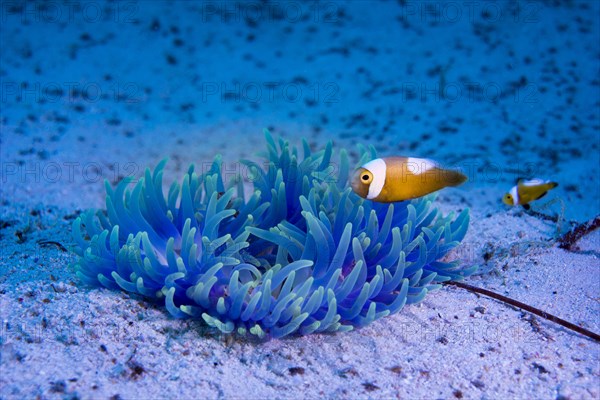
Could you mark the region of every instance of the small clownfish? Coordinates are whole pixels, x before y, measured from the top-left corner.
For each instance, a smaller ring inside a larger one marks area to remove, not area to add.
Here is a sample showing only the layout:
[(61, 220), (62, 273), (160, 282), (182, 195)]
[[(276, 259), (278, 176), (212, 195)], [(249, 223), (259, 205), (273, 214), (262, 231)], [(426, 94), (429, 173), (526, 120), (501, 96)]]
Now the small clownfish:
[(405, 157), (387, 157), (373, 160), (365, 164), (357, 170), (351, 181), (352, 190), (362, 197), (372, 201), (386, 203), (402, 201), (421, 197), (449, 186), (458, 186), (467, 180), (466, 176), (459, 172), (442, 168), (432, 160), (419, 158)]
[(502, 200), (504, 204), (512, 206), (521, 205), (527, 210), (531, 209), (529, 203), (535, 200), (537, 200), (545, 196), (548, 191), (558, 186), (558, 183), (546, 180), (536, 179), (526, 180), (522, 178), (519, 178), (516, 185), (507, 193), (503, 196)]

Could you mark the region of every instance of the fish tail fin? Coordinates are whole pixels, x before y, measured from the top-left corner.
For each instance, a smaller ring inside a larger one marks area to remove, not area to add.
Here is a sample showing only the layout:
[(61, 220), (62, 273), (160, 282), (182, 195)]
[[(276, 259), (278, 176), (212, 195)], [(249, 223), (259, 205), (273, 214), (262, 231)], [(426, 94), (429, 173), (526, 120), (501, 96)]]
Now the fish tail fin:
[(449, 171), (448, 180), (449, 185), (452, 186), (458, 186), (462, 184), (468, 180), (467, 176), (458, 171)]

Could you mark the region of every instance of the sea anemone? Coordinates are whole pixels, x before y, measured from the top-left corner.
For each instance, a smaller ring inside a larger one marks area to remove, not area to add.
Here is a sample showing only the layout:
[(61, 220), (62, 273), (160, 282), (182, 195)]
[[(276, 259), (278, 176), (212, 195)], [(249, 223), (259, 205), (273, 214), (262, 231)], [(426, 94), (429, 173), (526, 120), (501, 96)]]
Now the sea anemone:
[[(277, 142), (266, 131), (267, 149), (265, 165), (241, 160), (253, 190), (246, 200), (243, 179), (239, 176), (225, 184), (221, 170), (221, 158), (217, 156), (208, 171), (198, 174), (191, 165), (181, 184), (173, 183), (165, 197), (162, 181), (165, 159), (152, 172), (148, 169), (132, 188), (131, 179), (123, 179), (114, 189), (106, 182), (106, 211), (88, 211), (73, 222), (77, 274), (84, 283), (135, 293), (163, 303), (171, 315), (178, 318), (201, 318), (209, 325), (227, 333), (253, 334), (262, 337), (281, 337), (295, 333), (347, 331), (399, 311), (406, 304), (419, 302), (430, 291), (439, 287), (442, 282), (462, 279), (475, 269), (440, 260), (463, 239), (469, 224), (468, 209), (454, 216), (440, 216), (429, 198), (391, 204), (381, 204), (361, 199), (349, 186), (349, 159), (343, 149), (334, 163), (331, 143), (314, 153), (304, 141), (302, 155), (281, 138)], [(360, 164), (376, 157), (374, 149), (362, 149)]]

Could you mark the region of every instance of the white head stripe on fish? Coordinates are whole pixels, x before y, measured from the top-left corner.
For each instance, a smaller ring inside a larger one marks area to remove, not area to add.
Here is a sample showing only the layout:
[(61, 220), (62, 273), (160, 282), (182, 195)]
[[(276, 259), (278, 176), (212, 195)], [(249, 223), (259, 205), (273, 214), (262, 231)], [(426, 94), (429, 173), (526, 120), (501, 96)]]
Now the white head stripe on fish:
[(428, 159), (408, 157), (406, 163), (409, 171), (413, 172), (415, 175), (419, 175), (425, 173), (425, 172), (438, 166), (434, 161)]
[(386, 164), (384, 160), (380, 158), (378, 158), (367, 163), (361, 167), (371, 172), (373, 176), (373, 179), (369, 187), (369, 191), (367, 195), (367, 199), (374, 199), (380, 194), (385, 183), (387, 168)]
[(519, 202), (519, 198), (517, 188), (517, 186), (513, 186), (509, 192), (512, 197), (513, 201), (513, 205), (517, 205)]

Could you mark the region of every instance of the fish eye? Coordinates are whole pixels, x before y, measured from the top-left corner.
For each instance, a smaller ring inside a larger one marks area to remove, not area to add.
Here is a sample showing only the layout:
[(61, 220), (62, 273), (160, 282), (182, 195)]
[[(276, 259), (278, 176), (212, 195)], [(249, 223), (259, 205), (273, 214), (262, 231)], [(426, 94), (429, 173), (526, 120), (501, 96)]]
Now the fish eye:
[(363, 184), (369, 184), (372, 180), (372, 174), (368, 172), (364, 172), (361, 176), (360, 178)]

